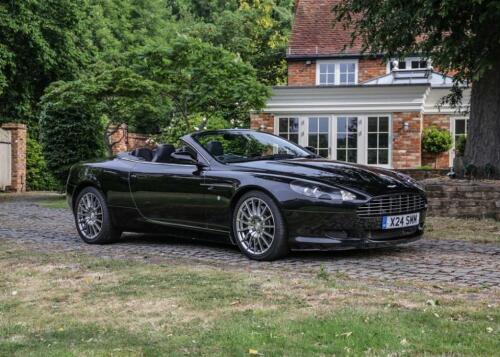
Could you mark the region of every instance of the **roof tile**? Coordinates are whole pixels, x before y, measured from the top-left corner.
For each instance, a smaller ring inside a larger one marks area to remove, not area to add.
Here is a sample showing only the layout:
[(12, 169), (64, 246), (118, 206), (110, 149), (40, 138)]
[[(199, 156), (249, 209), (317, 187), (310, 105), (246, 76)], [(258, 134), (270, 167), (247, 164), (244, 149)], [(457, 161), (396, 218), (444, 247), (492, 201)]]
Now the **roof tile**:
[(341, 55), (356, 55), (361, 53), (362, 48), (361, 41), (357, 40), (352, 47), (350, 46), (351, 36), (351, 31), (344, 29), (342, 24), (335, 21), (335, 16), (332, 11), (333, 6), (343, 0), (299, 0), (298, 3), (291, 35), (289, 42), (288, 57), (315, 56), (319, 57)]

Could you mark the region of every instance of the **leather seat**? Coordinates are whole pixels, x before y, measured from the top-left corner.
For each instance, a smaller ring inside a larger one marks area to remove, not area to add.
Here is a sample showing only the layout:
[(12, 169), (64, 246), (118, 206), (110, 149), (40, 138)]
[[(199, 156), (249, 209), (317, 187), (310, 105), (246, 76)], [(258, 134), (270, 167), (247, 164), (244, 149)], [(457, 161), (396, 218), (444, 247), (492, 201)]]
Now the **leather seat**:
[(132, 151), (132, 155), (136, 156), (136, 157), (144, 159), (146, 161), (151, 161), (153, 158), (153, 153), (151, 149), (147, 148), (138, 148)]
[(214, 156), (220, 156), (224, 154), (224, 152), (223, 147), (221, 143), (217, 141), (211, 141), (207, 143), (206, 147), (207, 151), (211, 153)]
[(152, 160), (152, 162), (165, 163), (170, 162), (172, 159), (171, 155), (175, 150), (174, 146), (170, 144), (163, 144), (158, 146)]

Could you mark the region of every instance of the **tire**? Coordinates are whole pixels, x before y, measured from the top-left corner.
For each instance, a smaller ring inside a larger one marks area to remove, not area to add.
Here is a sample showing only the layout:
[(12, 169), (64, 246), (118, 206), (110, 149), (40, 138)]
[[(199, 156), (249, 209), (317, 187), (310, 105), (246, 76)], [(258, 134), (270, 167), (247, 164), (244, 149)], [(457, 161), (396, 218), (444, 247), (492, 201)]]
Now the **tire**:
[(260, 191), (250, 191), (243, 195), (238, 201), (234, 209), (232, 221), (232, 230), (234, 235), (234, 239), (242, 253), (251, 259), (263, 261), (272, 261), (283, 257), (287, 255), (289, 251), (287, 237), (286, 226), (282, 214), (273, 199), (266, 194)]
[(112, 225), (108, 207), (105, 199), (102, 193), (94, 187), (86, 187), (78, 195), (75, 203), (74, 210), (75, 223), (79, 234), (82, 240), (90, 244), (101, 244), (110, 243), (119, 239), (122, 232)]

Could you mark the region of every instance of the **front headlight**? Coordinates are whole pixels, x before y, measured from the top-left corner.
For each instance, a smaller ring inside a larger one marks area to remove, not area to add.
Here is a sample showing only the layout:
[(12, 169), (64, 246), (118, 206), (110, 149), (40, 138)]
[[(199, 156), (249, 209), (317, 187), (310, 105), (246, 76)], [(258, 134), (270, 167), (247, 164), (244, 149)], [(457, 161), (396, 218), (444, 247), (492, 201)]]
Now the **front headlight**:
[(318, 199), (330, 200), (339, 201), (351, 201), (356, 199), (356, 195), (350, 192), (341, 189), (333, 188), (317, 184), (298, 181), (294, 181), (290, 184), (290, 188), (294, 191), (300, 194)]

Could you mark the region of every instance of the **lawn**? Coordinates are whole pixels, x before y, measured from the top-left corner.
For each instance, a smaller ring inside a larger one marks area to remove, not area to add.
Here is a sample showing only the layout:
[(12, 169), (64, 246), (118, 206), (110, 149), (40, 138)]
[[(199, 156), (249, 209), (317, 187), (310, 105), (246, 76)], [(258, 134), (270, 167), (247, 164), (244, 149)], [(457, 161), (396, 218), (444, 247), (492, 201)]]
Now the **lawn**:
[(342, 275), (331, 275), (320, 268), (315, 274), (298, 276), (288, 272), (234, 270), (202, 265), (184, 265), (177, 262), (157, 264), (105, 259), (70, 253), (47, 254), (31, 251), (28, 246), (0, 242), (0, 355), (122, 355), (133, 356), (156, 355), (226, 355), (301, 356), (309, 354), (320, 355), (423, 355), (494, 355), (499, 349), (500, 315), (498, 307), (498, 296), (484, 290), (431, 285), (385, 285), (379, 282), (353, 281)]

